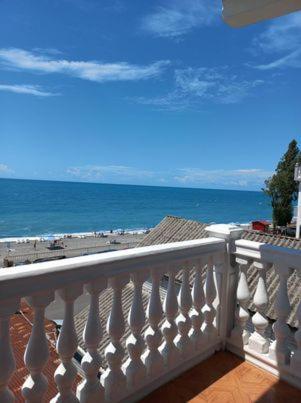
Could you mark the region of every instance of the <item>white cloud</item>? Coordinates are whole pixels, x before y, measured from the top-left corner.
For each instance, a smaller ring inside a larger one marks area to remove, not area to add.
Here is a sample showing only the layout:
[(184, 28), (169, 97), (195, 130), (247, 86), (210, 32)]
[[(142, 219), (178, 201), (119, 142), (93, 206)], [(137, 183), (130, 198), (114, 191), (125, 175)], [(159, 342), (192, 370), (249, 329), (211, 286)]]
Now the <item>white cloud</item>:
[(13, 173), (13, 170), (8, 166), (6, 164), (0, 163), (0, 174), (8, 174)]
[(297, 12), (272, 21), (262, 33), (254, 38), (252, 46), (252, 51), (257, 55), (274, 56), (274, 60), (270, 62), (254, 66), (252, 66), (261, 70), (268, 70), (278, 68), (288, 67), (301, 68), (301, 12)]
[(45, 91), (39, 86), (35, 85), (28, 85), (24, 84), (20, 85), (16, 85), (0, 84), (0, 91), (11, 92), (19, 94), (24, 94), (37, 96), (42, 97), (46, 97), (58, 95), (60, 94), (58, 94)]
[(188, 186), (188, 187), (223, 188), (252, 189), (260, 189), (263, 185), (265, 179), (269, 177), (273, 173), (260, 169), (253, 168), (249, 169), (224, 170), (220, 169), (212, 170), (208, 170), (196, 168), (174, 169), (163, 171), (153, 171), (120, 165), (110, 165), (106, 166), (98, 165), (81, 166), (68, 168), (66, 172), (68, 176), (78, 180), (94, 182), (121, 183), (132, 183), (165, 185)]
[(203, 186), (211, 186), (215, 187), (220, 186), (224, 187), (247, 188), (260, 188), (263, 184), (265, 179), (271, 176), (271, 172), (260, 169), (247, 169), (225, 170), (218, 169), (216, 170), (204, 170), (196, 168), (186, 168), (180, 170), (180, 172), (173, 178), (178, 182), (184, 185)]
[(198, 105), (203, 102), (210, 102), (220, 104), (232, 104), (239, 103), (253, 92), (255, 88), (263, 84), (264, 80), (252, 79), (248, 79), (239, 76), (231, 72), (228, 67), (210, 68), (203, 67), (197, 68), (192, 68), (188, 68), (175, 70), (175, 75), (174, 90), (163, 96), (154, 98), (141, 98), (136, 99), (139, 103), (151, 105), (171, 110), (179, 110)]
[(142, 22), (142, 28), (148, 32), (156, 36), (162, 37), (177, 38), (189, 32), (193, 29), (202, 26), (208, 26), (215, 23), (219, 12), (219, 3), (215, 0), (169, 0), (166, 7), (159, 7), (151, 14), (145, 17)]
[(63, 59), (56, 59), (48, 54), (40, 55), (42, 54), (27, 51), (22, 49), (12, 48), (7, 49), (3, 48), (0, 51), (0, 61), (3, 66), (10, 69), (25, 70), (33, 72), (38, 72), (46, 74), (59, 73), (83, 79), (97, 82), (116, 81), (130, 81), (154, 78), (160, 75), (169, 63), (168, 61), (158, 61), (148, 65), (136, 65), (125, 62), (108, 63), (104, 63), (96, 61), (75, 61)]
[(96, 180), (105, 181), (109, 179), (115, 179), (123, 181), (123, 180), (140, 179), (150, 178), (154, 176), (154, 172), (126, 166), (118, 165), (110, 165), (106, 166), (92, 165), (86, 165), (88, 166), (71, 167), (67, 169), (67, 174), (79, 179), (83, 180), (90, 181)]

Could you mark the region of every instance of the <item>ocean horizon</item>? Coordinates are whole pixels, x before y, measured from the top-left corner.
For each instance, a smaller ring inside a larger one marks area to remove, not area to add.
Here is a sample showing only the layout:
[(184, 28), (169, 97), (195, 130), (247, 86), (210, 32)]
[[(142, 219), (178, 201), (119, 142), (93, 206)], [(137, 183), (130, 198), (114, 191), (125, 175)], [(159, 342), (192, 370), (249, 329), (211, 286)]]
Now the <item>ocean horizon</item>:
[(106, 231), (115, 230), (141, 230), (151, 228), (158, 224), (167, 214), (208, 223), (245, 223), (258, 219), (271, 219), (271, 208), (269, 199), (263, 192), (259, 191), (190, 188), (182, 187), (152, 186), (96, 183), (19, 179), (0, 179), (0, 238), (13, 237), (40, 236), (59, 233), (64, 234)]

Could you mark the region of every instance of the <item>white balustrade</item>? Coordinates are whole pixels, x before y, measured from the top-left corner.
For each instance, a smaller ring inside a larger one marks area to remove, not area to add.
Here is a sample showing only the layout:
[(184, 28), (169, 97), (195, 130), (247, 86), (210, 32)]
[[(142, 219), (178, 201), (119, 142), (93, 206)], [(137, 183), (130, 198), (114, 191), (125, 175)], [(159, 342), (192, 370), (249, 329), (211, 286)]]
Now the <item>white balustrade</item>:
[[(44, 311), (53, 298), (54, 289), (60, 297), (64, 308), (64, 318), (57, 343), (59, 364), (54, 377), (59, 392), (50, 402), (101, 402), (134, 401), (211, 354), (217, 349), (228, 348), (269, 368), (276, 369), (288, 379), (301, 384), (301, 329), (294, 334), (296, 347), (292, 352), (288, 341), (291, 331), (287, 323), (291, 310), (288, 295), (288, 281), (291, 270), (301, 271), (301, 252), (259, 244), (242, 240), (236, 241), (234, 255), (239, 266), (236, 295), (238, 306), (234, 329), (225, 335), (225, 323), (233, 322), (234, 308), (229, 309), (229, 298), (234, 301), (235, 296), (227, 293), (227, 271), (230, 263), (225, 260), (225, 241), (215, 238), (208, 238), (203, 240), (190, 241), (68, 259), (61, 261), (36, 264), (29, 266), (4, 269), (0, 270), (0, 402), (9, 403), (15, 400), (9, 388), (10, 380), (14, 370), (14, 356), (9, 334), (10, 330), (9, 320), (18, 308), (19, 298), (25, 298), (33, 312), (32, 329), (24, 358), (28, 373), (22, 389), (23, 398), (28, 402), (39, 402), (45, 399), (48, 383), (44, 375), (48, 360), (48, 349), (52, 347), (45, 332)], [(268, 303), (266, 272), (270, 267), (277, 272), (279, 285), (274, 306), (277, 319), (273, 327), (275, 340), (270, 343), (266, 330), (270, 324), (266, 314)], [(85, 353), (78, 349), (74, 320), (74, 303), (84, 288), (88, 294), (89, 306), (83, 337)], [(105, 351), (100, 351), (103, 340), (100, 318), (103, 314), (99, 296), (107, 287), (111, 288), (112, 298), (106, 327), (110, 342)], [(253, 300), (257, 311), (252, 317), (254, 331), (248, 326), (250, 317), (248, 308), (251, 298), (249, 287), (248, 271), (252, 263), (259, 275)], [(127, 326), (125, 321), (122, 295), (125, 287), (132, 292)], [(149, 292), (147, 310), (144, 305), (146, 292)], [(82, 353), (81, 365), (74, 357)], [(297, 314), (300, 325), (301, 319), (301, 307)], [(160, 295), (165, 295), (163, 309)], [(151, 278), (151, 287), (146, 282), (147, 278)], [(101, 357), (103, 353), (106, 359), (102, 362)]]
[(256, 261), (252, 264), (257, 268), (259, 276), (255, 294), (253, 300), (256, 307), (256, 313), (252, 317), (252, 322), (254, 326), (255, 330), (251, 335), (248, 343), (249, 347), (259, 353), (268, 353), (269, 349), (269, 342), (268, 338), (266, 334), (266, 329), (269, 323), (266, 317), (265, 312), (269, 301), (266, 286), (266, 275), (267, 265), (264, 263), (256, 262)]
[(99, 380), (98, 375), (101, 365), (101, 357), (98, 351), (99, 344), (102, 338), (102, 331), (100, 319), (99, 304), (99, 295), (107, 287), (107, 281), (103, 277), (86, 285), (86, 290), (90, 295), (90, 305), (88, 319), (83, 334), (83, 339), (85, 343), (87, 351), (81, 361), (81, 366), (85, 374), (85, 380), (81, 383), (79, 385), (77, 389), (77, 396), (81, 403), (104, 402), (104, 389)]
[(297, 313), (298, 325), (299, 327), (294, 336), (295, 337), (296, 345), (296, 349), (291, 359), (291, 369), (294, 375), (295, 374), (301, 374), (301, 300), (298, 306)]
[(15, 299), (4, 300), (0, 302), (0, 370), (0, 402), (6, 403), (10, 403), (15, 401), (14, 395), (8, 386), (9, 381), (15, 369), (15, 361), (12, 347), (10, 338), (10, 334), (9, 330), (10, 326), (10, 317), (18, 310), (19, 306), (19, 298), (13, 298)]
[[(301, 387), (301, 332), (300, 328), (301, 318), (301, 307), (300, 303), (297, 312), (297, 319), (299, 323), (299, 329), (295, 333), (296, 350), (291, 351), (293, 331), (288, 325), (287, 321), (291, 313), (291, 308), (288, 291), (289, 278), (292, 270), (296, 270), (300, 279), (301, 275), (301, 251), (244, 240), (236, 241), (235, 255), (240, 267), (240, 277), (237, 289), (237, 298), (239, 305), (237, 321), (229, 340), (232, 351), (238, 352), (248, 358), (250, 356), (253, 361), (274, 373), (279, 375), (297, 387)], [(250, 298), (250, 294), (246, 273), (251, 261), (258, 272), (258, 279), (253, 300), (257, 311), (252, 318), (254, 329), (250, 336), (246, 324), (249, 318), (247, 309)], [(265, 315), (269, 300), (266, 281), (266, 275), (268, 268), (278, 275), (274, 280), (274, 287), (278, 282), (274, 307), (274, 311), (276, 315), (276, 320), (273, 325), (271, 320)], [(273, 332), (272, 342), (267, 335), (268, 326)], [(242, 342), (238, 350), (239, 345), (239, 338)]]
[(141, 358), (143, 352), (145, 347), (145, 343), (141, 332), (145, 322), (145, 315), (142, 296), (142, 286), (148, 275), (148, 271), (141, 271), (132, 274), (131, 278), (134, 285), (134, 294), (128, 318), (128, 323), (131, 330), (131, 334), (128, 338), (126, 344), (129, 355), (128, 359), (124, 365), (123, 370), (127, 378), (127, 387), (130, 392), (142, 386), (146, 379), (146, 367)]
[(149, 302), (147, 307), (146, 316), (148, 320), (149, 326), (145, 332), (145, 340), (147, 348), (142, 357), (142, 359), (146, 367), (147, 375), (149, 379), (160, 376), (164, 370), (164, 362), (163, 357), (158, 350), (162, 340), (162, 334), (159, 325), (160, 321), (162, 318), (163, 313), (160, 295), (160, 281), (162, 277), (162, 272), (160, 267), (151, 270), (152, 287)]
[(24, 357), (24, 361), (30, 373), (30, 375), (23, 384), (22, 391), (23, 396), (28, 403), (38, 403), (42, 401), (47, 389), (48, 382), (47, 379), (43, 373), (43, 369), (47, 363), (49, 355), (48, 342), (45, 332), (44, 319), (45, 309), (54, 299), (54, 293), (50, 291), (44, 293), (36, 294), (27, 298), (27, 301), (34, 311), (34, 315), (32, 331), (27, 345)]
[(59, 296), (64, 302), (65, 310), (63, 323), (57, 343), (57, 352), (60, 358), (61, 362), (54, 375), (54, 379), (59, 392), (51, 401), (51, 403), (64, 402), (76, 402), (80, 401), (76, 397), (73, 391), (73, 387), (77, 373), (77, 369), (73, 361), (74, 354), (76, 353), (78, 343), (74, 323), (74, 302), (82, 293), (82, 285), (75, 285), (70, 287), (65, 288), (58, 291)]
[(190, 313), (190, 317), (192, 325), (189, 335), (192, 341), (193, 345), (195, 351), (198, 351), (204, 345), (205, 339), (202, 330), (202, 326), (204, 319), (204, 315), (202, 309), (205, 303), (205, 296), (203, 288), (202, 279), (202, 272), (204, 265), (203, 260), (199, 259), (195, 265), (195, 276), (192, 291), (192, 300), (193, 308)]
[(287, 289), (287, 283), (290, 272), (289, 268), (282, 264), (275, 263), (274, 268), (278, 275), (279, 283), (279, 287), (277, 293), (276, 299), (274, 304), (274, 308), (277, 316), (277, 319), (273, 326), (273, 329), (275, 337), (275, 341), (271, 344), (269, 353), (272, 359), (278, 362), (278, 364), (288, 364), (290, 359), (290, 351), (288, 347), (288, 339), (290, 332), (288, 325), (286, 323), (291, 310), (291, 307), (289, 301)]
[(178, 329), (178, 335), (175, 340), (175, 343), (180, 352), (183, 357), (188, 357), (192, 352), (193, 345), (189, 335), (191, 328), (191, 319), (189, 315), (192, 304), (192, 299), (190, 286), (189, 282), (190, 266), (190, 262), (186, 261), (182, 270), (182, 280), (180, 289), (178, 297), (178, 304), (180, 312), (176, 320), (176, 322)]
[(122, 306), (122, 290), (129, 280), (129, 275), (124, 276), (114, 277), (109, 279), (109, 285), (113, 291), (113, 300), (112, 307), (107, 324), (107, 333), (109, 334), (111, 341), (105, 351), (105, 356), (108, 363), (108, 368), (101, 378), (105, 389), (105, 397), (108, 402), (119, 401), (127, 392), (127, 382), (126, 377), (121, 368), (122, 362), (124, 355), (124, 349), (120, 341), (125, 331), (125, 324)]
[(217, 333), (217, 329), (214, 323), (215, 316), (216, 314), (216, 310), (213, 303), (217, 295), (216, 285), (214, 280), (213, 269), (213, 265), (212, 258), (211, 256), (207, 264), (207, 270), (205, 284), (205, 298), (206, 304), (204, 308), (204, 312), (205, 324), (203, 332), (207, 340), (210, 341), (216, 337)]
[(236, 258), (236, 263), (237, 261), (240, 270), (236, 296), (238, 302), (238, 306), (236, 310), (236, 317), (235, 326), (231, 332), (231, 336), (238, 344), (242, 342), (243, 345), (249, 344), (248, 343), (250, 335), (247, 325), (250, 315), (248, 309), (248, 305), (250, 298), (250, 293), (248, 285), (247, 276), (247, 271), (250, 266), (250, 262), (248, 259)]
[(159, 350), (163, 357), (166, 368), (171, 368), (175, 366), (180, 357), (180, 353), (174, 342), (174, 340), (177, 334), (177, 327), (175, 321), (178, 312), (177, 291), (176, 293), (175, 276), (177, 271), (177, 267), (171, 266), (168, 272), (168, 286), (166, 295), (163, 307), (166, 319), (161, 328), (162, 333), (165, 340), (160, 347)]

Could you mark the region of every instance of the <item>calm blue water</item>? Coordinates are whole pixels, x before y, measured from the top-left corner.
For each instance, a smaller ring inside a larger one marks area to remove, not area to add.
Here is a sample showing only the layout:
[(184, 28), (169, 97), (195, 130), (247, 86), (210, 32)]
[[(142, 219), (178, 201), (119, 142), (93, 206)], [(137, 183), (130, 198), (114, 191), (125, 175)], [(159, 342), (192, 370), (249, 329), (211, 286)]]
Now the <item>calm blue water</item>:
[(272, 216), (268, 200), (262, 192), (177, 188), (99, 184), (43, 181), (0, 179), (0, 237), (27, 236), (41, 235), (52, 233), (66, 233), (95, 231), (115, 229), (133, 229), (153, 227), (167, 215), (174, 215), (209, 223), (249, 222), (254, 219), (268, 219)]

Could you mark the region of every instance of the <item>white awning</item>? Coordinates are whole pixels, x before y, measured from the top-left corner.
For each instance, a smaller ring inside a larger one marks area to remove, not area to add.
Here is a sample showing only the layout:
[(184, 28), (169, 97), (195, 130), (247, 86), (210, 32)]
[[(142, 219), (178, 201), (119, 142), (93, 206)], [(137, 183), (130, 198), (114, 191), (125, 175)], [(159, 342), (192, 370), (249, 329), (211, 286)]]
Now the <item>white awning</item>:
[(240, 27), (261, 21), (262, 20), (278, 17), (296, 11), (301, 10), (301, 0), (223, 0), (223, 18), (226, 23), (233, 27)]

